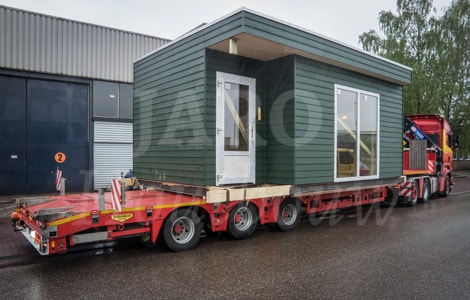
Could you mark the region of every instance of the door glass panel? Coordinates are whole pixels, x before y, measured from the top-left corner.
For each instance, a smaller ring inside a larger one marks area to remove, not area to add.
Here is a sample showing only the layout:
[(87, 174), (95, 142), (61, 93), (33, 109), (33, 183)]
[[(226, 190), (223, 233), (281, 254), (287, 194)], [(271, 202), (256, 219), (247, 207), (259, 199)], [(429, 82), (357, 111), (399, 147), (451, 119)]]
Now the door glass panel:
[(225, 83), (225, 95), (224, 99), (225, 105), (224, 136), (224, 151), (249, 151), (249, 116), (248, 95), (249, 87), (245, 85), (230, 83)]

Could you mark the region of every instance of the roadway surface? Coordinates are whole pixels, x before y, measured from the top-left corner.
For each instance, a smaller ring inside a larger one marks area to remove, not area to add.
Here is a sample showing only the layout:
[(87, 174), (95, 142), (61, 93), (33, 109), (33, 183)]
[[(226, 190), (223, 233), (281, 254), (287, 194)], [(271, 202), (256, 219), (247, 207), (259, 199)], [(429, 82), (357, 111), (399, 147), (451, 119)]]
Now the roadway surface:
[(250, 239), (239, 241), (231, 240), (223, 235), (205, 237), (194, 250), (178, 253), (172, 253), (159, 246), (152, 249), (140, 247), (132, 240), (115, 248), (114, 253), (88, 257), (85, 253), (40, 258), (18, 232), (14, 234), (5, 217), (0, 218), (0, 243), (11, 243), (15, 239), (16, 254), (6, 253), (0, 247), (0, 297), (4, 299), (114, 299), (140, 298), (147, 299), (314, 299), (371, 299), (470, 299), (470, 177), (458, 178), (452, 196), (445, 198), (434, 197), (428, 204), (421, 204), (415, 207), (400, 207), (385, 209), (366, 208), (353, 214), (339, 215), (324, 220), (306, 219), (294, 232), (282, 233), (261, 226)]

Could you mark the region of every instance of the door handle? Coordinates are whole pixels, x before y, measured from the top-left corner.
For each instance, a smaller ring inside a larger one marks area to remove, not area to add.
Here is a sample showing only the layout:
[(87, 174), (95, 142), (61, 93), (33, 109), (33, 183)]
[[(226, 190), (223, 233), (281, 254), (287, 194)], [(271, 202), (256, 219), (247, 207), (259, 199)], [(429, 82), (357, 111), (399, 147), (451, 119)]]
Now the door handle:
[(217, 134), (220, 134), (222, 132), (222, 128), (217, 128), (216, 132), (217, 130)]

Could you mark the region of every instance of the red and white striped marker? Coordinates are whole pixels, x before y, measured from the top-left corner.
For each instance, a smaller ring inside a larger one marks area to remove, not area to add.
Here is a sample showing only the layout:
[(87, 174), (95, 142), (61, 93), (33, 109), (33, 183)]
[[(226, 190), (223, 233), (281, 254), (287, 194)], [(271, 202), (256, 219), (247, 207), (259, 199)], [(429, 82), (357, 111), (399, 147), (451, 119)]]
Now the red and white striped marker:
[(57, 168), (56, 175), (56, 182), (55, 180), (56, 186), (56, 190), (59, 191), (61, 190), (62, 173), (62, 171)]
[(122, 181), (119, 179), (112, 179), (112, 192), (111, 190), (112, 196), (112, 207), (113, 209), (118, 211), (121, 212), (122, 194), (121, 195), (122, 187)]
[(413, 189), (413, 183), (411, 182), (406, 182), (402, 184), (400, 188), (399, 195), (402, 196), (407, 197), (411, 196)]
[(434, 162), (430, 160), (428, 160), (428, 172), (432, 174), (434, 173)]

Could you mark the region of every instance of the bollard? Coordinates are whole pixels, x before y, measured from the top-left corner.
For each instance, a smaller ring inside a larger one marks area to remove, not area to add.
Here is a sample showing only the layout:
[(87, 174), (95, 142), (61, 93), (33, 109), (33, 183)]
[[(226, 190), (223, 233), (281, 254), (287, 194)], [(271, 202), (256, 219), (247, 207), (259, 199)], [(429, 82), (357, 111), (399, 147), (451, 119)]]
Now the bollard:
[(99, 199), (98, 197), (99, 205), (99, 210), (101, 211), (105, 209), (105, 205), (104, 192), (104, 188), (102, 187), (100, 187), (98, 192), (99, 194)]
[(62, 196), (66, 195), (65, 194), (65, 184), (66, 178), (61, 178), (60, 194)]
[(126, 203), (126, 187), (124, 178), (123, 173), (122, 171), (121, 174), (121, 194), (122, 204), (125, 205)]

